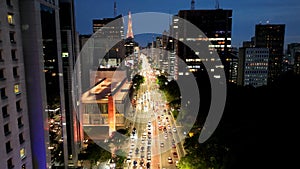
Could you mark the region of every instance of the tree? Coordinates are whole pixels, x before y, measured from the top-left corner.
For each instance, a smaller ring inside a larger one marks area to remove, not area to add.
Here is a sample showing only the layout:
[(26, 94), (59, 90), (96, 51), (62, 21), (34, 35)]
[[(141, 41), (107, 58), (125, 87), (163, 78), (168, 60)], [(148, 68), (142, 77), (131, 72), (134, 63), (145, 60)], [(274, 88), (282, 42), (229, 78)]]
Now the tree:
[(145, 80), (144, 77), (138, 74), (136, 74), (133, 78), (132, 80), (134, 85), (135, 85), (137, 91), (138, 90), (139, 90), (141, 84), (144, 83)]
[(94, 144), (93, 142), (88, 145), (86, 150), (87, 154), (87, 159), (91, 161), (94, 165), (97, 161), (104, 162), (111, 158), (111, 153), (107, 151), (106, 150), (95, 143)]

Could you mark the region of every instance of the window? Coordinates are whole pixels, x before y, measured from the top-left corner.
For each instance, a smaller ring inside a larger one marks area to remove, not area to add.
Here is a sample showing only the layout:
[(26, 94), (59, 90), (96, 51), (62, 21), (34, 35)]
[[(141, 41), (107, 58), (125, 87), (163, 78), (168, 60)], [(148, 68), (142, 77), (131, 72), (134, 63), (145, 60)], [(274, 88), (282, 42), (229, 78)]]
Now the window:
[(1, 81), (5, 80), (4, 71), (4, 69), (0, 69), (0, 81)]
[(8, 153), (12, 151), (11, 145), (9, 140), (7, 143), (6, 141), (6, 152)]
[(20, 158), (23, 159), (27, 156), (26, 155), (25, 148), (21, 148), (20, 151)]
[(9, 117), (8, 110), (7, 111), (7, 106), (3, 106), (5, 107), (2, 107), (2, 112), (3, 118), (5, 118)]
[(14, 93), (17, 95), (21, 93), (20, 91), (20, 87), (19, 84), (15, 84), (14, 87)]
[(23, 133), (20, 133), (19, 136), (19, 143), (22, 144), (25, 142), (24, 138)]
[(4, 126), (4, 130), (5, 136), (8, 136), (11, 132), (9, 129), (9, 124), (5, 124)]
[(7, 16), (8, 23), (11, 25), (14, 25), (15, 24), (14, 17), (12, 13), (8, 13)]
[(8, 7), (13, 7), (12, 2), (11, 0), (6, 0), (6, 3)]
[(11, 52), (11, 56), (13, 61), (17, 61), (18, 59), (16, 53), (16, 49), (12, 49)]
[[(0, 28), (0, 42), (2, 42), (1, 33), (2, 35), (1, 31), (2, 32)], [(0, 21), (0, 23), (1, 23), (1, 22)]]
[(18, 67), (13, 67), (13, 74), (14, 78), (18, 78), (19, 76), (18, 71)]
[(0, 91), (1, 95), (1, 99), (7, 99), (8, 97), (7, 98), (5, 88), (1, 88)]
[(12, 43), (16, 43), (15, 38), (15, 32), (11, 31), (9, 32), (10, 42)]
[[(0, 62), (4, 62), (2, 54), (2, 49), (0, 49)], [(1, 43), (1, 39), (0, 41)]]
[(22, 121), (22, 117), (20, 117), (17, 119), (18, 123), (18, 127), (20, 128), (24, 126), (24, 125)]
[(17, 112), (21, 112), (22, 110), (21, 105), (21, 101), (20, 100), (16, 102), (16, 108)]
[(14, 168), (13, 161), (12, 163), (12, 158), (11, 158), (7, 160), (7, 168), (10, 169)]

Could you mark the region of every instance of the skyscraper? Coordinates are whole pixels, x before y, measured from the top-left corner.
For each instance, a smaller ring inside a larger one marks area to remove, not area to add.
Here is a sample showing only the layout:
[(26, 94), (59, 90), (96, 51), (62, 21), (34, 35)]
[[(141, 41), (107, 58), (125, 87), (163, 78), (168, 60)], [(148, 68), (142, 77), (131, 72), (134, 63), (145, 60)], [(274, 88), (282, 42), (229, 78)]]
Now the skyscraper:
[[(232, 15), (232, 10), (215, 9), (217, 10), (179, 10), (178, 17), (182, 18), (190, 22), (198, 28), (205, 34), (208, 39), (207, 40), (211, 42), (210, 48), (214, 48), (218, 53), (224, 66), (225, 70), (226, 77), (229, 78), (230, 68), (231, 61), (235, 61), (237, 60), (231, 59), (233, 55), (230, 54), (231, 44)], [(185, 61), (190, 68), (190, 72), (197, 72), (203, 69), (201, 63), (195, 59), (195, 51), (190, 50), (187, 46), (179, 42), (177, 46), (177, 53), (179, 57)], [(184, 32), (184, 34), (189, 34), (185, 32), (185, 28), (178, 25), (177, 21), (173, 20), (174, 28)], [(199, 38), (195, 37), (188, 37), (188, 41), (198, 41)]]
[(283, 55), (284, 43), (285, 25), (283, 24), (257, 24), (255, 28), (255, 47), (262, 48), (267, 48), (269, 49), (269, 53), (268, 74), (268, 84), (272, 84), (278, 77), (282, 71), (282, 61)]
[(59, 15), (59, 6), (56, 1), (48, 1), (26, 0), (24, 1), (20, 1), (20, 9), (22, 29), (23, 48), (25, 69), (28, 99), (28, 103), (32, 144), (33, 164), (33, 168), (45, 168), (51, 166), (51, 159), (49, 147), (50, 147), (48, 121), (48, 115), (45, 110), (55, 104), (60, 105), (60, 109), (63, 113), (65, 111), (62, 75), (62, 67), (60, 38)]
[(0, 2), (0, 96), (0, 110), (1, 114), (0, 119), (0, 125), (1, 129), (0, 136), (0, 164), (2, 169), (21, 168), (19, 169), (33, 168), (31, 147), (30, 128), (29, 120), (28, 116), (30, 109), (27, 105), (27, 103), (30, 98), (27, 92), (26, 85), (26, 80), (24, 70), (24, 63), (25, 57), (23, 57), (21, 28), (20, 19), (21, 15), (19, 11), (19, 1), (13, 0), (1, 1)]
[[(62, 56), (75, 56), (75, 47), (68, 43), (67, 47), (64, 46), (65, 42), (71, 40), (73, 45), (75, 35), (74, 24), (69, 24), (69, 22), (64, 22), (60, 27), (60, 19), (64, 20), (65, 18), (72, 17), (73, 6), (65, 3), (73, 4), (73, 0), (50, 1), (30, 0), (16, 1), (18, 0), (9, 0), (5, 1), (1, 1), (1, 17), (7, 20), (0, 20), (0, 53), (0, 80), (6, 83), (1, 83), (1, 96), (2, 100), (0, 100), (1, 110), (5, 119), (4, 121), (5, 137), (0, 136), (1, 141), (6, 142), (7, 156), (1, 152), (1, 164), (8, 163), (0, 168), (33, 168), (49, 168), (51, 165), (51, 155), (50, 150), (53, 146), (49, 139), (48, 108), (56, 107), (60, 110), (63, 120), (66, 120), (66, 107), (64, 87), (69, 85), (70, 75), (64, 82), (63, 63)], [(67, 128), (63, 128), (58, 135), (67, 149)], [(62, 149), (63, 165), (67, 168), (68, 156), (63, 153), (68, 153), (66, 149)], [(64, 65), (69, 68), (72, 69), (72, 65)], [(66, 125), (65, 121), (59, 125)], [(71, 92), (69, 87), (66, 93)], [(66, 52), (66, 48), (71, 49)], [(65, 15), (69, 12), (69, 15)]]

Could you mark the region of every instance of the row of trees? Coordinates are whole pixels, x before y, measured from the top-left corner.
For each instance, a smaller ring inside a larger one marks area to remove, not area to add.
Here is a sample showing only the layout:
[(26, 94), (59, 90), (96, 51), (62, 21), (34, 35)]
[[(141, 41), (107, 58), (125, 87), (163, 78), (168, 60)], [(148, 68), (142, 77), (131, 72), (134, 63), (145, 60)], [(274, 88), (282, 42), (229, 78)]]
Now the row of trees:
[(172, 80), (173, 81), (168, 81), (168, 79), (163, 75), (159, 75), (161, 76), (157, 76), (157, 84), (159, 85), (159, 89), (163, 92), (169, 105), (172, 110), (173, 117), (176, 119), (179, 113), (179, 111), (181, 104), (181, 100), (180, 95), (181, 97), (180, 90), (176, 81)]
[(144, 77), (138, 74), (137, 74), (133, 77), (132, 81), (136, 91), (140, 89), (140, 86), (143, 82), (144, 84), (145, 78)]

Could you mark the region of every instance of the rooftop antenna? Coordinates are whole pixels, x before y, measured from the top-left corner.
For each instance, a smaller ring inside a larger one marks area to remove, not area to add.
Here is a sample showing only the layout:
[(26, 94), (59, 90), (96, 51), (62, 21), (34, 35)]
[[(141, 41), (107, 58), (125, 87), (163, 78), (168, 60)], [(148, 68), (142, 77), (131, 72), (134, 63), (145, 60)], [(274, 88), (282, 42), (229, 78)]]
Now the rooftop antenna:
[(218, 9), (220, 9), (219, 1), (217, 0), (216, 1), (215, 8)]
[(116, 0), (114, 0), (114, 17), (118, 16), (117, 15), (117, 9), (116, 4)]
[(195, 1), (193, 0), (191, 2), (191, 10), (195, 10)]

